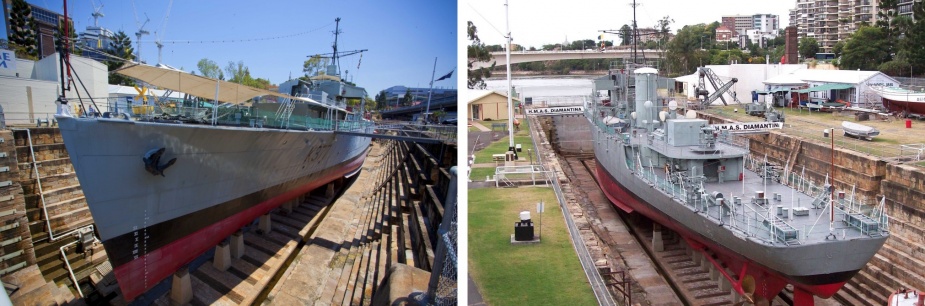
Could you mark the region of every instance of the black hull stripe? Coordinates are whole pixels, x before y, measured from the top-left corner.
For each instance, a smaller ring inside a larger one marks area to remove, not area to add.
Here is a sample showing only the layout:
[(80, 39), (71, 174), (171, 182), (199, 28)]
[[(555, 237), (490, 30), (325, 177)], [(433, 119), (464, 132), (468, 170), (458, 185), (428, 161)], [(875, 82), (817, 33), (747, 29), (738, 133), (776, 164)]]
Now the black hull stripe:
[(207, 226), (234, 215), (256, 204), (270, 199), (280, 194), (311, 182), (343, 167), (359, 158), (365, 157), (365, 152), (353, 159), (341, 163), (325, 170), (317, 172), (307, 176), (261, 190), (241, 197), (208, 207), (192, 213), (149, 226), (146, 231), (138, 229), (138, 239), (144, 239), (143, 235), (147, 235), (146, 244), (138, 247), (138, 254), (133, 253), (136, 242), (135, 232), (129, 232), (102, 242), (113, 267), (118, 267), (133, 260), (136, 256), (141, 257), (176, 240), (191, 234)]

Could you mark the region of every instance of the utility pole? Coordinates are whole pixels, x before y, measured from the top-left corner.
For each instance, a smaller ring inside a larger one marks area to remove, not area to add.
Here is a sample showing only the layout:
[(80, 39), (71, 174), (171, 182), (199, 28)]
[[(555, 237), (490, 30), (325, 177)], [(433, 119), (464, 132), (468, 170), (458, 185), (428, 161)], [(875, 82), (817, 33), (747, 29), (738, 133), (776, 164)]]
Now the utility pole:
[(508, 127), (509, 133), (509, 151), (513, 151), (516, 157), (516, 154), (514, 140), (514, 130), (513, 123), (515, 119), (512, 98), (512, 86), (510, 62), (510, 55), (512, 42), (512, 38), (509, 26), (509, 5), (507, 0), (505, 2), (507, 44), (506, 51), (507, 83), (506, 93), (508, 105), (509, 117)]

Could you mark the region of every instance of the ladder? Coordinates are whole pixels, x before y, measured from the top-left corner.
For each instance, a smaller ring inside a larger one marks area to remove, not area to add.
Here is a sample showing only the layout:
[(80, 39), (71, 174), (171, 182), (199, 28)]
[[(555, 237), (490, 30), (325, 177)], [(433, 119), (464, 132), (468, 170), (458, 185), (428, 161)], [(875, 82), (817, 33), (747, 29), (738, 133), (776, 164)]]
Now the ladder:
[(275, 115), (277, 120), (281, 123), (282, 126), (289, 127), (289, 120), (293, 111), (295, 105), (293, 100), (289, 98), (285, 98), (282, 102)]

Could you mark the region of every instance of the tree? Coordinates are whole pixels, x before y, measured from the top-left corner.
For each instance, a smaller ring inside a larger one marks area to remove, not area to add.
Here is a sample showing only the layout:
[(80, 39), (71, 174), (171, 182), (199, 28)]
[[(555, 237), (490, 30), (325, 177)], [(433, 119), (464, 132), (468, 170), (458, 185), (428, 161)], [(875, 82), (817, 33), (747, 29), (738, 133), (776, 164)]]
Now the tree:
[(407, 89), (405, 94), (402, 100), (402, 102), (401, 106), (409, 106), (411, 105), (413, 101), (413, 97), (411, 94), (410, 89)]
[(244, 84), (250, 77), (249, 68), (244, 65), (243, 61), (239, 61), (236, 63), (233, 61), (229, 61), (227, 66), (225, 67), (225, 71), (228, 73), (229, 77), (228, 81), (233, 83)]
[[(468, 74), (467, 87), (470, 89), (485, 89), (487, 85), (485, 84), (484, 79), (491, 77), (491, 70), (495, 68), (496, 62), (491, 61), (491, 54), (486, 49), (484, 43), (481, 42), (477, 34), (477, 29), (473, 22), (468, 21), (467, 30), (467, 34), (470, 44), (467, 48), (467, 62)], [(474, 68), (474, 64), (478, 62), (492, 63), (488, 68)]]
[(9, 24), (10, 29), (9, 38), (9, 43), (14, 46), (17, 57), (31, 59), (38, 59), (38, 53), (36, 35), (36, 28), (34, 19), (31, 13), (31, 9), (27, 3), (23, 0), (13, 0)]
[(832, 48), (832, 51), (835, 55), (835, 57), (839, 57), (841, 56), (844, 49), (845, 43), (844, 41), (839, 41), (835, 43)]
[(385, 90), (383, 90), (376, 94), (375, 99), (377, 109), (382, 109), (388, 107), (386, 99), (387, 94)]
[(205, 77), (215, 79), (224, 80), (224, 75), (221, 69), (216, 62), (213, 61), (206, 58), (202, 58), (197, 64), (197, 67), (201, 75)]
[[(702, 41), (705, 32), (708, 27), (704, 24), (683, 26), (679, 31), (675, 38), (670, 41), (668, 45), (667, 54), (668, 65), (670, 70), (682, 74), (694, 72), (699, 65), (703, 63), (710, 63), (710, 53), (704, 50), (700, 50)], [(709, 46), (705, 44), (704, 47)]]
[(303, 66), (303, 73), (307, 76), (314, 76), (322, 74), (325, 74), (326, 68), (328, 65), (330, 59), (322, 57), (319, 55), (313, 55), (308, 59), (304, 61)]
[[(68, 46), (70, 54), (75, 54), (79, 55), (83, 53), (81, 50), (76, 48), (77, 39), (78, 37), (75, 30), (73, 20), (68, 23)], [(63, 47), (62, 38), (64, 30), (64, 26), (63, 22), (59, 21), (58, 25), (54, 34), (54, 41), (56, 50), (60, 51)]]
[(887, 46), (887, 39), (882, 28), (878, 27), (866, 26), (858, 29), (846, 42), (843, 50), (843, 54), (840, 60), (841, 69), (852, 70), (858, 69), (865, 70), (876, 70), (880, 64), (889, 61), (889, 52), (890, 46)]
[(625, 24), (620, 28), (618, 36), (620, 37), (620, 45), (626, 46), (632, 43), (632, 29), (629, 25)]
[(370, 111), (378, 109), (378, 101), (372, 98), (367, 95), (364, 99), (365, 99), (365, 111)]
[(894, 24), (894, 20), (898, 15), (898, 0), (879, 0), (878, 7), (876, 26), (881, 29), (881, 34), (883, 37), (883, 41), (887, 54), (883, 61), (884, 62), (892, 60), (895, 53), (899, 32)]
[(115, 84), (129, 86), (135, 85), (134, 80), (112, 72), (122, 67), (126, 61), (130, 61), (134, 59), (134, 50), (133, 50), (130, 38), (126, 35), (124, 31), (119, 31), (114, 35), (107, 52), (123, 60), (107, 60), (106, 64), (110, 72), (108, 80), (110, 84)]
[(925, 47), (922, 46), (922, 42), (925, 42), (925, 3), (921, 2), (914, 2), (913, 7), (913, 13), (914, 21), (906, 34), (904, 42), (901, 45), (901, 53), (906, 58), (914, 71), (921, 75), (925, 70)]
[(819, 52), (819, 47), (818, 43), (815, 38), (808, 37), (804, 37), (799, 40), (798, 47), (799, 54), (805, 59), (815, 58), (815, 54)]

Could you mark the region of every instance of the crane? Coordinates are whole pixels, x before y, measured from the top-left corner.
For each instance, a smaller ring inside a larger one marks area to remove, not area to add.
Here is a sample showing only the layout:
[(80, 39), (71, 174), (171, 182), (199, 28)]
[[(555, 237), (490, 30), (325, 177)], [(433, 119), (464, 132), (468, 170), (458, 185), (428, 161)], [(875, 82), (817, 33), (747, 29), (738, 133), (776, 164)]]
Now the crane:
[(101, 1), (101, 6), (97, 7), (96, 7), (94, 2), (95, 1), (91, 0), (91, 4), (94, 8), (94, 12), (90, 15), (93, 17), (94, 21), (94, 25), (95, 27), (99, 27), (98, 22), (98, 18), (102, 17), (106, 17), (105, 16), (101, 11), (104, 5)]
[(136, 26), (140, 24), (139, 29), (135, 34), (137, 38), (136, 40), (137, 44), (136, 53), (136, 61), (140, 63), (142, 62), (141, 57), (141, 45), (140, 47), (141, 40), (142, 35), (150, 35), (149, 31), (143, 29), (150, 20), (145, 12), (146, 19), (143, 24), (139, 21), (136, 10), (134, 1), (132, 1), (133, 10), (133, 14), (135, 18)]
[(161, 27), (161, 31), (155, 31), (156, 38), (155, 43), (158, 49), (158, 64), (162, 64), (162, 50), (163, 46), (162, 39), (163, 35), (166, 31), (166, 25), (169, 18), (170, 13), (172, 6), (173, 0), (170, 0), (168, 5), (166, 14), (162, 22)]
[[(704, 98), (701, 101), (701, 108), (707, 108), (714, 101), (718, 98), (721, 99), (724, 105), (728, 105), (725, 99), (722, 95), (728, 91), (738, 80), (737, 78), (732, 78), (730, 82), (723, 82), (711, 69), (704, 67), (698, 67), (699, 78), (699, 82), (698, 86), (695, 90), (695, 96)], [(705, 79), (708, 79), (715, 91), (711, 94), (706, 90)], [(738, 104), (742, 104), (733, 93), (732, 98)]]

